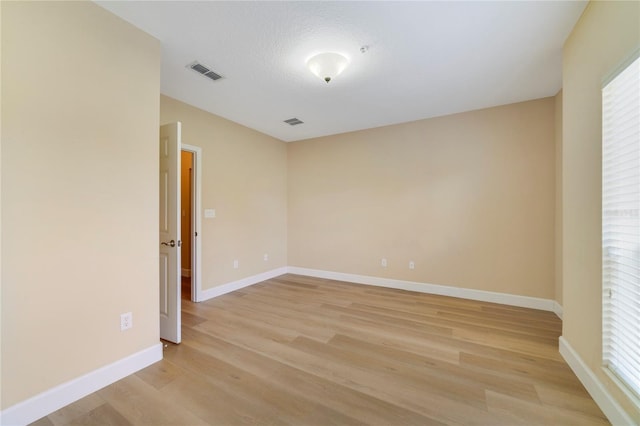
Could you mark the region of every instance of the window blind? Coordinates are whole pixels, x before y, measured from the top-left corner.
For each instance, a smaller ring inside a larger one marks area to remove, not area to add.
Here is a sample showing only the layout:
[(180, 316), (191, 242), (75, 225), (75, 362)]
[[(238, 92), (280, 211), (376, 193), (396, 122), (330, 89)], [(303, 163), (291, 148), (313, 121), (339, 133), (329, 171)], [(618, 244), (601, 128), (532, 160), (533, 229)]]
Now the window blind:
[(620, 73), (602, 89), (603, 115), (602, 226), (603, 258), (603, 364), (626, 385), (636, 396), (640, 397), (640, 57)]

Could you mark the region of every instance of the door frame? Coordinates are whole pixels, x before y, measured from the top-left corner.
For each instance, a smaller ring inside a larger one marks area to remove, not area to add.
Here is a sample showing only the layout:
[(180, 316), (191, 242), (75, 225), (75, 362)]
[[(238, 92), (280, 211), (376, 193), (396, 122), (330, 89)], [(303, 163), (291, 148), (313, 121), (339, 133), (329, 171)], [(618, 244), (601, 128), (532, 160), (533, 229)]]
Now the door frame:
[[(188, 242), (191, 248), (191, 257), (190, 261), (191, 277), (191, 300), (199, 303), (202, 290), (201, 275), (201, 242), (202, 238), (201, 223), (201, 170), (202, 148), (196, 146), (182, 143), (180, 147), (181, 151), (186, 151), (192, 153), (192, 170), (193, 168), (191, 187), (191, 217), (192, 231)], [(182, 242), (187, 244), (187, 241)]]

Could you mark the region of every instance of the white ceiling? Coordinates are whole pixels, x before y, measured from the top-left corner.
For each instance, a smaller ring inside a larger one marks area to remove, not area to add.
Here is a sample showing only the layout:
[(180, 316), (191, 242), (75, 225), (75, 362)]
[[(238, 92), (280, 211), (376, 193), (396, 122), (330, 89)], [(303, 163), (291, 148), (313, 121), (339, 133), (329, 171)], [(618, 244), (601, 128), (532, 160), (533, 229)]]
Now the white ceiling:
[[(285, 141), (291, 141), (410, 121), (555, 95), (561, 87), (561, 57), (562, 45), (585, 7), (586, 1), (483, 2), (309, 1), (286, 2), (246, 1), (96, 1), (102, 6), (160, 40), (162, 44), (161, 93)], [(343, 73), (327, 84), (306, 69), (306, 59), (322, 51), (339, 51), (350, 59), (350, 64)], [(186, 67), (196, 59), (225, 78), (214, 82)], [(305, 124), (290, 126), (282, 121), (294, 117), (301, 119)], [(359, 48), (368, 45), (370, 49), (362, 55)]]

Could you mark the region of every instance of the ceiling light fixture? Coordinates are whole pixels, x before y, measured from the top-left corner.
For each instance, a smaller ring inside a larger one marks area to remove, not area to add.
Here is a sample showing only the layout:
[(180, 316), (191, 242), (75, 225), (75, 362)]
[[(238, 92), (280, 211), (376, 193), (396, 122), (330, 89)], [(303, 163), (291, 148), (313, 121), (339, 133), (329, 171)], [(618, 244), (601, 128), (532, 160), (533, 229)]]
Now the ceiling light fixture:
[(312, 57), (307, 61), (307, 65), (311, 72), (328, 83), (345, 69), (349, 62), (347, 58), (341, 54), (330, 52), (318, 54)]

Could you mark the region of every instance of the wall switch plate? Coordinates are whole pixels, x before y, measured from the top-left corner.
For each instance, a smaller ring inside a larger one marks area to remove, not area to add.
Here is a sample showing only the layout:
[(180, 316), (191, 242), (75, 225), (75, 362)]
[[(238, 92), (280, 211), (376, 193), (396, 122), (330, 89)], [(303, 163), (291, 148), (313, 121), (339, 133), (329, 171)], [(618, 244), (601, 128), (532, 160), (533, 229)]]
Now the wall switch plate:
[(263, 259), (265, 260), (263, 261), (268, 261), (269, 259), (268, 254), (264, 254)]
[(216, 213), (215, 209), (205, 209), (204, 212), (204, 217), (207, 218), (214, 218), (216, 217)]
[(239, 267), (239, 262), (238, 260), (234, 260), (233, 263), (233, 267), (234, 269), (238, 269)]
[(120, 321), (121, 331), (124, 331), (128, 329), (132, 328), (133, 324), (132, 323), (132, 314), (133, 313), (130, 312), (126, 313), (122, 313), (120, 317)]
[(381, 261), (381, 266), (386, 268), (387, 266), (387, 260), (386, 258), (382, 258)]

